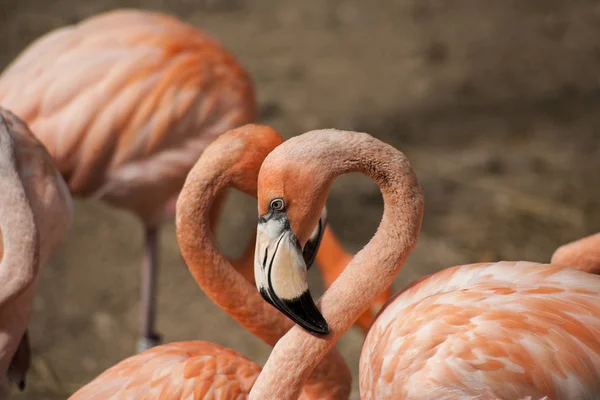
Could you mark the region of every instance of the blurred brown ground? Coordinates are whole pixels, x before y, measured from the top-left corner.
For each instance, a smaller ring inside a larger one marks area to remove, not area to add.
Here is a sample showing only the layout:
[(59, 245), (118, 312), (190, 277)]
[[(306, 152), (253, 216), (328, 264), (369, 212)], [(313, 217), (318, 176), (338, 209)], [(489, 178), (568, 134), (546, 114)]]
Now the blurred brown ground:
[[(271, 124), (287, 138), (315, 128), (332, 127), (366, 131), (402, 149), (412, 161), (426, 196), (425, 220), (419, 244), (395, 283), (398, 289), (421, 275), (457, 264), (499, 259), (548, 261), (553, 250), (562, 243), (600, 230), (600, 1), (528, 0), (493, 1), (473, 0), (334, 1), (310, 0), (299, 2), (224, 0), (55, 0), (1, 0), (0, 5), (0, 66), (5, 66), (30, 41), (51, 29), (115, 7), (141, 7), (160, 10), (175, 14), (219, 38), (247, 66), (257, 85), (261, 111), (260, 122)], [(31, 325), (35, 362), (26, 391), (16, 399), (63, 399), (108, 367), (133, 353), (136, 333), (139, 265), (141, 261), (141, 226), (132, 215), (93, 202), (78, 201), (74, 227), (66, 243), (44, 269)], [(168, 342), (201, 338), (234, 348), (261, 364), (271, 351), (212, 304), (196, 286), (180, 258), (171, 223), (162, 231), (162, 244), (158, 328)], [(383, 210), (378, 187), (362, 176), (350, 175), (336, 181), (328, 201), (330, 222), (348, 250), (357, 251), (373, 235)], [(238, 195), (230, 199), (220, 224), (219, 239), (226, 254), (239, 254), (255, 228), (255, 201)], [(338, 344), (356, 377), (362, 334), (353, 328)], [(322, 290), (317, 272), (312, 273), (313, 286)]]

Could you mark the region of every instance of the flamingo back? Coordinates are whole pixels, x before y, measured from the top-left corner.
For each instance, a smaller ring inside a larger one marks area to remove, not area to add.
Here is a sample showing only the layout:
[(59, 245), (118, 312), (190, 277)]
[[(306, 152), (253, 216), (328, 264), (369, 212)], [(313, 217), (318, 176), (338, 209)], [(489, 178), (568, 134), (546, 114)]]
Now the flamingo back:
[(126, 359), (107, 370), (71, 396), (69, 400), (103, 400), (107, 399), (118, 400), (132, 399), (159, 400), (199, 400), (203, 399), (228, 400), (245, 399), (260, 372), (260, 367), (237, 352), (209, 342), (201, 341), (194, 341), (167, 344), (156, 347)]
[(228, 51), (201, 31), (170, 16), (142, 10), (116, 10), (89, 18), (77, 24), (52, 31), (30, 44), (6, 69), (0, 77), (0, 105), (7, 107), (27, 122), (55, 159), (72, 192), (77, 195), (98, 197), (114, 205), (132, 210), (145, 219), (153, 218), (181, 187), (187, 174), (207, 144), (227, 130), (254, 120), (256, 109), (253, 85), (247, 73)]
[(363, 347), (360, 365), (360, 388), (363, 399), (497, 399), (531, 398), (594, 399), (600, 391), (600, 277), (566, 267), (526, 262), (500, 262), (452, 267), (430, 276), (407, 289), (385, 308), (373, 325)]
[(61, 175), (57, 171), (52, 158), (46, 149), (31, 132), (26, 124), (9, 111), (0, 108), (0, 115), (9, 127), (8, 131), (15, 143), (15, 149), (17, 157), (17, 165), (28, 199), (31, 203), (39, 233), (40, 247), (40, 265), (44, 264), (65, 238), (71, 226), (73, 218), (73, 204), (71, 195), (67, 186)]

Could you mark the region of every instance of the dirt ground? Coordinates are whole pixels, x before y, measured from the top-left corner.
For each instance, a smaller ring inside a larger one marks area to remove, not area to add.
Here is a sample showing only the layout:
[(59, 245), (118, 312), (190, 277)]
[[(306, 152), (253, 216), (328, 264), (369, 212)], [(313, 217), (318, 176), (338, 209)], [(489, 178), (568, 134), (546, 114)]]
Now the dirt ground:
[[(426, 197), (425, 218), (419, 244), (395, 283), (398, 289), (419, 276), (456, 264), (504, 259), (546, 262), (559, 244), (600, 230), (600, 1), (585, 0), (460, 0), (338, 1), (148, 0), (144, 2), (117, 0), (0, 0), (0, 67), (4, 66), (33, 39), (54, 28), (115, 7), (143, 7), (172, 13), (218, 37), (245, 64), (256, 82), (260, 104), (260, 122), (271, 124), (287, 138), (311, 129), (331, 127), (366, 131), (404, 150), (415, 167)], [(27, 390), (16, 399), (63, 399), (108, 367), (132, 354), (135, 345), (138, 299), (138, 270), (142, 254), (141, 224), (131, 215), (95, 202), (77, 201), (75, 224), (68, 240), (44, 268), (31, 325), (31, 336), (35, 359)], [(209, 301), (195, 284), (180, 257), (171, 223), (162, 230), (158, 328), (168, 342), (203, 338), (235, 349), (263, 364), (271, 349), (247, 333)], [(356, 252), (371, 237), (381, 217), (382, 201), (377, 187), (363, 176), (349, 175), (337, 180), (328, 199), (330, 223), (348, 250)], [(255, 228), (255, 202), (238, 194), (227, 203), (218, 236), (226, 254), (239, 254)], [(354, 373), (355, 389), (362, 333), (352, 328), (338, 344)], [(322, 289), (317, 270), (310, 277), (317, 293)]]

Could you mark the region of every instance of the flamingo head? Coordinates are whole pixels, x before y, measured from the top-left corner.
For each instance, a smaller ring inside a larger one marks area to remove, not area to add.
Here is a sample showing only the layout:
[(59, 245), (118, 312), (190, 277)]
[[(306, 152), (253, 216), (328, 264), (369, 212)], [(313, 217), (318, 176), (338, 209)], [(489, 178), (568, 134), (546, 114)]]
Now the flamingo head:
[(307, 283), (307, 270), (315, 257), (324, 231), (326, 220), (325, 202), (330, 185), (327, 174), (320, 169), (298, 164), (293, 156), (288, 159), (285, 153), (275, 149), (265, 160), (259, 173), (258, 188), (258, 203), (259, 213), (255, 254), (255, 281), (258, 289), (264, 299), (304, 329), (314, 334), (321, 335), (329, 335), (329, 326), (314, 302)]

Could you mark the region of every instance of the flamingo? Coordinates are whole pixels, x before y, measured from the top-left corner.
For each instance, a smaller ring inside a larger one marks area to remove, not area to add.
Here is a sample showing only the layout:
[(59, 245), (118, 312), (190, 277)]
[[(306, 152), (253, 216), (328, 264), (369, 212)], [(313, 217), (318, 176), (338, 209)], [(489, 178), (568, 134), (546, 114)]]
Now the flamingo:
[[(258, 180), (258, 219), (255, 259), (256, 286), (267, 300), (279, 304), (284, 314), (297, 323), (276, 345), (251, 391), (249, 399), (296, 399), (306, 377), (369, 304), (394, 278), (417, 243), (423, 214), (424, 200), (417, 178), (406, 156), (395, 148), (365, 133), (331, 130), (317, 130), (289, 139), (268, 155), (261, 167)], [(592, 399), (600, 393), (600, 276), (557, 265), (503, 261), (499, 262), (455, 266), (423, 278), (391, 298), (379, 314), (366, 337), (360, 357), (360, 390), (362, 399), (514, 399), (519, 398)], [(320, 308), (310, 306), (313, 301), (304, 276), (306, 267), (299, 252), (319, 214), (333, 180), (340, 174), (361, 171), (379, 184), (384, 200), (383, 218), (373, 238), (352, 260), (319, 301)]]
[[(29, 45), (0, 75), (0, 105), (8, 107), (29, 124), (34, 132), (49, 150), (74, 195), (98, 199), (137, 214), (144, 227), (144, 258), (141, 269), (139, 334), (136, 350), (140, 352), (162, 342), (155, 328), (156, 291), (159, 229), (164, 220), (173, 218), (177, 196), (188, 173), (206, 146), (226, 130), (254, 121), (256, 117), (256, 103), (253, 84), (247, 72), (226, 49), (202, 31), (173, 17), (151, 11), (124, 9), (103, 13), (46, 34)], [(328, 229), (323, 245), (329, 255), (323, 267), (326, 287), (340, 274), (349, 258)], [(365, 333), (368, 329), (376, 312), (392, 293), (388, 289), (357, 322)], [(215, 223), (224, 199), (223, 195), (210, 217)]]
[(8, 110), (0, 108), (0, 281), (2, 285), (0, 292), (0, 378), (0, 399), (10, 390), (9, 380), (16, 384), (22, 391), (25, 387), (25, 379), (30, 360), (29, 342), (27, 329), (41, 266), (45, 264), (53, 252), (63, 241), (71, 225), (73, 213), (72, 201), (67, 186), (56, 169), (50, 156), (44, 147), (29, 130), (28, 126)]
[(551, 263), (555, 264), (564, 265), (591, 273), (600, 274), (600, 233), (597, 233), (563, 245), (554, 252), (551, 259)]
[[(177, 240), (188, 268), (203, 291), (221, 308), (247, 329), (271, 346), (294, 324), (262, 300), (251, 282), (244, 278), (218, 250), (212, 234), (209, 215), (223, 192), (230, 186), (256, 197), (256, 184), (259, 167), (266, 155), (284, 140), (269, 126), (249, 124), (225, 133), (208, 146), (187, 177), (176, 206), (176, 226)], [(246, 398), (261, 368), (236, 351), (203, 340), (164, 344), (128, 358), (107, 370), (71, 396), (69, 400), (122, 399), (223, 399)], [(324, 359), (305, 384), (305, 395), (310, 398), (347, 399), (350, 391), (351, 375), (343, 359), (334, 348)], [(252, 270), (253, 257), (249, 257), (241, 268)], [(317, 251), (319, 241), (314, 239), (307, 248)], [(309, 261), (315, 257), (310, 253), (301, 255)]]

